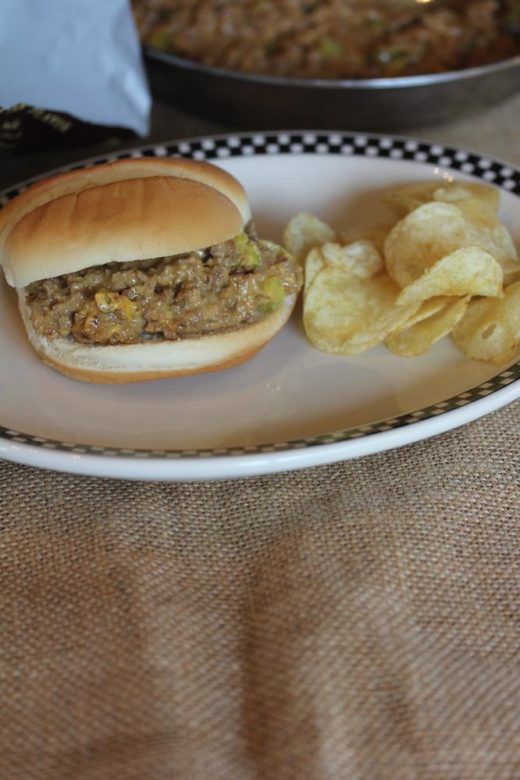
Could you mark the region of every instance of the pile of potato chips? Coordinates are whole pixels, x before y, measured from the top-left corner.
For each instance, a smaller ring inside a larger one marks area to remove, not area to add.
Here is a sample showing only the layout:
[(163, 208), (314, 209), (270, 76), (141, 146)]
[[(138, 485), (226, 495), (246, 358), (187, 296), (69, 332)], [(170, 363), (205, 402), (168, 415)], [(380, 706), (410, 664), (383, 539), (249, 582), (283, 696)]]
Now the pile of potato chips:
[(357, 226), (339, 233), (312, 214), (300, 213), (292, 219), (284, 231), (284, 245), (305, 268), (303, 315), (305, 331), (312, 344), (321, 350), (338, 355), (355, 355), (382, 343), (401, 357), (425, 354), (435, 342), (449, 334), (468, 357), (502, 364), (514, 359), (520, 345), (520, 261), (511, 236), (498, 217), (499, 191), (485, 184), (431, 181), (407, 184), (391, 190), (383, 198), (395, 216), (390, 224)]

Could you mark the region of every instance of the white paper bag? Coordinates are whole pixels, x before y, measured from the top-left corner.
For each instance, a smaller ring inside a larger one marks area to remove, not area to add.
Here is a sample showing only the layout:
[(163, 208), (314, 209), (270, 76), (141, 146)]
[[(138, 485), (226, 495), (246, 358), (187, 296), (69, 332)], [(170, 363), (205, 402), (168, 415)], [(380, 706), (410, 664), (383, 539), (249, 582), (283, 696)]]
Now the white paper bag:
[(7, 109), (18, 102), (69, 113), (82, 120), (97, 124), (128, 128), (141, 135), (148, 133), (151, 98), (141, 58), (139, 41), (128, 0), (0, 0), (0, 61), (2, 76), (0, 83), (0, 106)]

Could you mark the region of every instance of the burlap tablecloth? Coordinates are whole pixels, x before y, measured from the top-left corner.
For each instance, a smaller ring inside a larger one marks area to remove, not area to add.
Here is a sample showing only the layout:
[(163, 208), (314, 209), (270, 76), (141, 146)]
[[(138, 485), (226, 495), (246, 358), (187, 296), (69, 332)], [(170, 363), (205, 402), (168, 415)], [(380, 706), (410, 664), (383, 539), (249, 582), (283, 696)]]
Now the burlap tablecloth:
[[(1, 579), (0, 600), (1, 635), (0, 779), (11, 780), (484, 780), (520, 779), (520, 537), (519, 448), (520, 405), (516, 403), (466, 427), (406, 448), (332, 466), (242, 481), (192, 484), (141, 484), (62, 475), (0, 462)], [(435, 140), (465, 145), (520, 164), (518, 133), (520, 98), (473, 119), (415, 133)]]

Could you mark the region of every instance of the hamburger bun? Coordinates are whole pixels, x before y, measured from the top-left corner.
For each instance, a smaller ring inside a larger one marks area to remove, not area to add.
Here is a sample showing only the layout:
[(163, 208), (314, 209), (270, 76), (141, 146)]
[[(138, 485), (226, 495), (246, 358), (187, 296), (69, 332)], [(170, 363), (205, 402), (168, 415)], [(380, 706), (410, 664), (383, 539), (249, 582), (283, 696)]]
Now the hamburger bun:
[(242, 234), (251, 217), (247, 196), (239, 181), (223, 170), (208, 163), (182, 159), (142, 158), (103, 164), (58, 175), (36, 183), (11, 201), (0, 212), (0, 261), (9, 284), (17, 289), (21, 314), (29, 341), (42, 360), (66, 375), (87, 381), (120, 383), (217, 370), (235, 365), (251, 357), (273, 337), (288, 320), (297, 299), (293, 290), (270, 312), (253, 322), (184, 338), (147, 338), (134, 343), (82, 343), (71, 336), (47, 338), (33, 326), (27, 294), (28, 285), (112, 263), (126, 263), (193, 253), (227, 242)]
[(247, 195), (239, 182), (224, 170), (205, 162), (181, 159), (143, 158), (117, 161), (68, 172), (38, 182), (10, 201), (0, 211), (0, 258), (8, 283), (17, 288), (37, 280), (112, 261), (140, 260), (165, 254), (180, 253), (223, 241), (239, 233), (251, 218)]

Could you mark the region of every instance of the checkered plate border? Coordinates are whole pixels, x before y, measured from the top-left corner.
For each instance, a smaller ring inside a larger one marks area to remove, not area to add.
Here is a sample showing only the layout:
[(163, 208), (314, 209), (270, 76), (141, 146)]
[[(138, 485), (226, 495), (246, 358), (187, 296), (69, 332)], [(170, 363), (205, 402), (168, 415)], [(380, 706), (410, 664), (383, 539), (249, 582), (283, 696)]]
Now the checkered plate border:
[[(382, 135), (302, 131), (237, 134), (182, 140), (174, 143), (149, 146), (104, 156), (61, 168), (61, 171), (77, 169), (88, 165), (132, 157), (161, 157), (172, 156), (208, 160), (264, 155), (303, 154), (359, 156), (408, 161), (434, 165), (469, 175), (520, 196), (520, 171), (502, 162), (470, 152), (424, 141)], [(62, 452), (129, 459), (183, 459), (242, 456), (288, 451), (354, 440), (397, 429), (430, 419), (473, 403), (520, 380), (520, 360), (485, 382), (457, 395), (416, 411), (380, 421), (316, 436), (269, 444), (232, 448), (185, 450), (160, 450), (126, 449), (76, 444), (31, 435), (0, 426), (0, 440)], [(25, 189), (36, 178), (0, 193), (0, 205), (4, 205), (13, 197)]]

